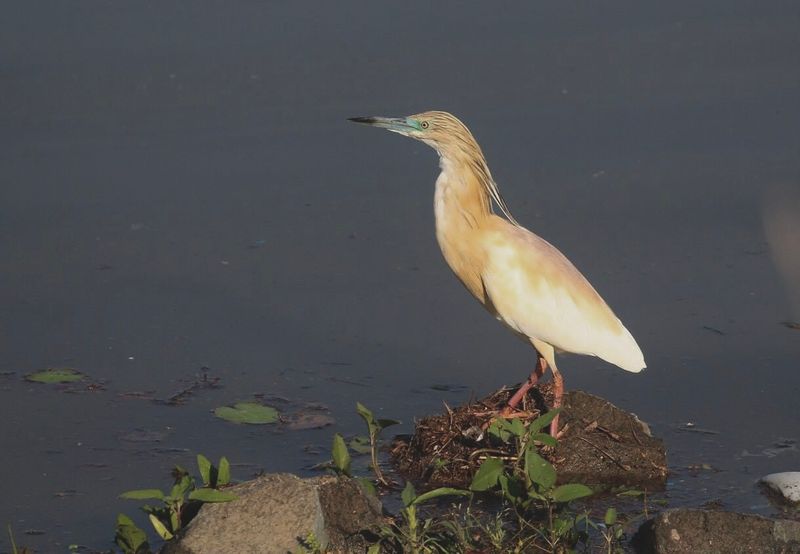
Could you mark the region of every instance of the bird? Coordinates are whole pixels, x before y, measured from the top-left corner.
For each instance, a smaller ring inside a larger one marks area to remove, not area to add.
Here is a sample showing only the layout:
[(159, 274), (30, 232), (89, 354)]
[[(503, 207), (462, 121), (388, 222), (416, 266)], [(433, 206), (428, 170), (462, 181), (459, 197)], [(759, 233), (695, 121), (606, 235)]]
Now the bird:
[[(352, 117), (350, 121), (383, 129), (421, 141), (438, 152), (440, 173), (435, 183), (434, 208), (436, 238), (446, 262), (463, 285), (493, 316), (535, 349), (537, 360), (529, 377), (510, 398), (499, 415), (511, 418), (528, 390), (536, 384), (549, 367), (552, 373), (553, 409), (561, 408), (564, 391), (563, 378), (556, 364), (555, 351), (596, 356), (629, 372), (637, 373), (646, 367), (643, 354), (635, 339), (581, 272), (554, 246), (521, 225), (513, 216), (493, 178), (482, 150), (467, 126), (452, 114), (442, 111), (428, 111), (404, 117)], [(559, 418), (557, 414), (550, 423), (550, 435), (559, 437)]]

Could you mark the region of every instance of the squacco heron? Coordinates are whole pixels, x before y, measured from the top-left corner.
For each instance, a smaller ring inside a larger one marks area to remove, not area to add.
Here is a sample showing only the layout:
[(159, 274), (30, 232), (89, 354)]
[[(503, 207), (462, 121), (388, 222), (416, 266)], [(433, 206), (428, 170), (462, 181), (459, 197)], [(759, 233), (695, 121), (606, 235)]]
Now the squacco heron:
[[(584, 276), (556, 247), (520, 225), (513, 217), (492, 177), (481, 149), (468, 128), (457, 118), (447, 112), (431, 111), (405, 117), (357, 117), (350, 120), (381, 128), (422, 141), (439, 153), (441, 172), (435, 183), (434, 208), (437, 240), (448, 265), (466, 288), (489, 312), (519, 336), (532, 344), (537, 354), (537, 363), (529, 378), (509, 400), (501, 415), (510, 416), (530, 388), (536, 384), (549, 366), (553, 376), (554, 408), (561, 406), (564, 388), (563, 379), (555, 361), (555, 350), (596, 356), (627, 371), (638, 372), (645, 368), (643, 355), (634, 338)], [(559, 429), (557, 415), (551, 424), (550, 433), (557, 437)], [(503, 214), (503, 218), (493, 212), (493, 201)]]

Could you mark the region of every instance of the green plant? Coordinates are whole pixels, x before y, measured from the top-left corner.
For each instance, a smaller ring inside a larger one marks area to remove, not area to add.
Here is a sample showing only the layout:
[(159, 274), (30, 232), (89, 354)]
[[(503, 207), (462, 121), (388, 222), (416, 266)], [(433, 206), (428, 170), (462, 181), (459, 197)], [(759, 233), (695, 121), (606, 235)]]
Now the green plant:
[[(218, 489), (230, 483), (230, 466), (226, 458), (221, 458), (218, 467), (213, 466), (205, 456), (197, 455), (197, 462), (204, 487), (197, 487), (195, 481), (186, 470), (177, 465), (172, 471), (174, 483), (168, 494), (159, 489), (141, 489), (128, 491), (120, 495), (121, 498), (136, 500), (158, 500), (162, 502), (161, 506), (144, 505), (140, 508), (146, 513), (157, 534), (164, 540), (171, 540), (180, 529), (197, 513), (202, 503), (215, 502), (227, 502), (237, 498), (234, 494)], [(141, 552), (142, 543), (146, 545), (146, 536), (142, 539), (143, 532), (135, 526), (128, 517), (121, 513), (117, 521), (117, 530), (116, 541), (126, 554)]]
[[(485, 459), (474, 476), (470, 487), (472, 491), (481, 492), (499, 488), (503, 498), (510, 503), (518, 515), (519, 524), (535, 532), (554, 550), (563, 541), (576, 542), (575, 526), (576, 518), (562, 509), (571, 501), (593, 494), (592, 488), (577, 483), (556, 485), (557, 477), (555, 468), (539, 454), (537, 445), (553, 446), (557, 444), (554, 438), (540, 431), (551, 422), (559, 410), (553, 410), (529, 423), (527, 427), (518, 419), (509, 420), (497, 420), (489, 427), (489, 433), (495, 438), (504, 442), (515, 440), (517, 457), (509, 467), (502, 459), (491, 457)], [(523, 515), (535, 510), (544, 511), (546, 518), (546, 528), (541, 529), (530, 524)]]
[(604, 526), (599, 530), (605, 542), (606, 550), (607, 554), (613, 554), (616, 552), (621, 552), (620, 542), (624, 534), (624, 527), (618, 523), (617, 516), (617, 512), (615, 508), (609, 507), (604, 516)]
[(332, 469), (338, 474), (350, 477), (351, 475), (351, 458), (346, 444), (343, 437), (338, 433), (336, 433), (333, 438), (332, 451), (332, 456), (333, 462)]
[(323, 547), (313, 531), (308, 533), (306, 537), (302, 539), (298, 538), (298, 542), (300, 543), (300, 548), (297, 552), (297, 554), (323, 554)]
[(356, 406), (357, 412), (367, 424), (371, 458), (373, 470), (379, 483), (386, 486), (388, 483), (380, 469), (378, 458), (378, 438), (383, 429), (400, 423), (399, 421), (390, 419), (376, 419), (371, 411), (362, 404), (357, 401)]
[(148, 543), (146, 533), (141, 529), (127, 516), (123, 514), (118, 514), (117, 518), (114, 543), (126, 554), (145, 554), (150, 552), (150, 547)]
[(472, 492), (460, 489), (445, 487), (439, 488), (417, 495), (412, 482), (407, 482), (400, 496), (404, 506), (400, 513), (401, 524), (396, 523), (383, 529), (381, 540), (371, 546), (368, 550), (368, 554), (377, 554), (383, 551), (383, 546), (395, 552), (415, 554), (434, 552), (448, 553), (453, 551), (452, 542), (442, 530), (446, 527), (441, 525), (442, 521), (431, 518), (421, 519), (418, 510), (421, 505), (434, 499), (445, 496), (470, 496)]

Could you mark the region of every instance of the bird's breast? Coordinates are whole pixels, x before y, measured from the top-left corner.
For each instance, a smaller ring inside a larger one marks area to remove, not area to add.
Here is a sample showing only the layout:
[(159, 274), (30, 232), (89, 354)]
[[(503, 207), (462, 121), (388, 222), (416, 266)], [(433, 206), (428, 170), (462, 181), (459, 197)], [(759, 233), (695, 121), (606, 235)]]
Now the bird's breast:
[(465, 192), (463, 184), (448, 178), (444, 171), (437, 181), (434, 202), (437, 241), (448, 265), (462, 283), (477, 300), (486, 305), (487, 300), (481, 279), (481, 273), (485, 260), (479, 235), (483, 217), (477, 203), (473, 202)]

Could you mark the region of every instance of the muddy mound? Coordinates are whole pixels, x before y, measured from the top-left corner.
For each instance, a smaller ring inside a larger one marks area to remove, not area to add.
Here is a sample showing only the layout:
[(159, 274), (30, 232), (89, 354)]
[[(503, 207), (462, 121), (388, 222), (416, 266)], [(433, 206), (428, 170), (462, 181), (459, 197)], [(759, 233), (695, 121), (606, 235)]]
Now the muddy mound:
[[(666, 454), (662, 441), (651, 436), (648, 427), (634, 415), (618, 408), (604, 399), (579, 391), (565, 393), (560, 427), (562, 435), (556, 448), (544, 448), (542, 453), (557, 470), (559, 483), (575, 482), (613, 486), (626, 486), (656, 490), (663, 489), (667, 477)], [(413, 481), (426, 483), (432, 487), (443, 486), (468, 487), (475, 472), (483, 460), (490, 456), (509, 459), (517, 457), (514, 442), (504, 443), (484, 432), (499, 409), (503, 407), (513, 391), (504, 389), (466, 405), (451, 409), (447, 408), (445, 413), (426, 417), (417, 423), (414, 435), (397, 437), (392, 445), (391, 460), (400, 474)], [(527, 414), (519, 419), (526, 424), (545, 412), (553, 399), (549, 384), (532, 388), (520, 407)]]

